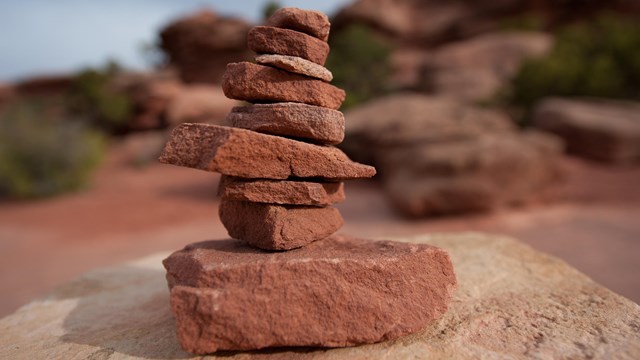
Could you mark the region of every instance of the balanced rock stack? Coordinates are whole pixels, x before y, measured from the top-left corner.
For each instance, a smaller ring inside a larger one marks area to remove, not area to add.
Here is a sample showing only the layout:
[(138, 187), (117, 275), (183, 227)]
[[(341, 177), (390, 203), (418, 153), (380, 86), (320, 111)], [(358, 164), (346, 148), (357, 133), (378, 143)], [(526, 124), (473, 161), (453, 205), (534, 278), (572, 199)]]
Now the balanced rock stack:
[(344, 117), (338, 110), (345, 97), (344, 91), (329, 84), (333, 75), (323, 66), (329, 52), (327, 41), (330, 27), (328, 19), (323, 13), (286, 7), (277, 11), (268, 21), (268, 26), (256, 26), (248, 34), (249, 48), (257, 53), (256, 63), (229, 63), (223, 79), (223, 90), (228, 97), (249, 102), (248, 106), (234, 108), (228, 118), (233, 127), (198, 124), (183, 124), (174, 130), (160, 158), (160, 162), (222, 173), (220, 217), (233, 240), (210, 241), (189, 245), (164, 260), (179, 339), (184, 349), (197, 355), (223, 350), (250, 350), (268, 347), (299, 346), (348, 346), (391, 339), (417, 331), (446, 311), (456, 280), (448, 254), (443, 250), (427, 245), (414, 245), (384, 241), (375, 242), (334, 234), (343, 224), (342, 216), (332, 205), (345, 199), (342, 180), (372, 177), (376, 169), (352, 161), (340, 150), (332, 146), (341, 142), (344, 136)]

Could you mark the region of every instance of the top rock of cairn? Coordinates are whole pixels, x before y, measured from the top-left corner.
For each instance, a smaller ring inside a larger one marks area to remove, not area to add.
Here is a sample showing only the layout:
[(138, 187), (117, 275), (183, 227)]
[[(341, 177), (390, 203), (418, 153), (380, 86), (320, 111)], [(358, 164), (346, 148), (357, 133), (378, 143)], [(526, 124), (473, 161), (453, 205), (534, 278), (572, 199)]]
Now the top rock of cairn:
[(229, 98), (251, 102), (250, 106), (235, 107), (227, 117), (234, 128), (203, 124), (183, 124), (175, 129), (160, 158), (160, 162), (223, 173), (219, 191), (221, 195), (220, 218), (232, 237), (242, 240), (258, 248), (269, 250), (286, 250), (301, 247), (334, 234), (343, 224), (342, 216), (332, 205), (345, 199), (341, 180), (373, 177), (375, 168), (353, 162), (340, 150), (332, 146), (344, 139), (345, 123), (343, 114), (338, 111), (345, 97), (345, 91), (329, 84), (332, 74), (323, 66), (330, 50), (327, 42), (330, 26), (328, 19), (323, 13), (293, 8), (284, 8), (277, 11), (267, 22), (268, 26), (255, 26), (248, 34), (248, 47), (258, 53), (256, 64), (247, 62), (229, 64), (223, 79), (222, 89)]

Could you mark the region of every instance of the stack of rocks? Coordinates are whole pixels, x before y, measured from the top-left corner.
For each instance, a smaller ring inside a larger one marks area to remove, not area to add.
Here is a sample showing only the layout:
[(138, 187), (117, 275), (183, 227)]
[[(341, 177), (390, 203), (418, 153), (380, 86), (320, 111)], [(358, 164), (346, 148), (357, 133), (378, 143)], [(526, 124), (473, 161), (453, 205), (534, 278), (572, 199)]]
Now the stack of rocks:
[(395, 338), (418, 330), (445, 311), (456, 282), (449, 256), (445, 251), (431, 246), (362, 240), (334, 234), (343, 224), (342, 216), (332, 205), (345, 199), (342, 180), (372, 177), (375, 173), (375, 168), (351, 161), (343, 152), (332, 146), (341, 142), (344, 136), (344, 117), (338, 110), (345, 97), (344, 91), (329, 84), (333, 76), (323, 66), (329, 51), (327, 41), (330, 25), (326, 16), (318, 12), (286, 7), (276, 12), (266, 26), (256, 26), (248, 34), (249, 47), (258, 54), (255, 64), (246, 62), (229, 64), (223, 79), (223, 90), (228, 97), (251, 102), (248, 106), (234, 108), (228, 118), (233, 127), (198, 124), (183, 124), (175, 129), (160, 158), (161, 162), (222, 173), (220, 217), (232, 238), (240, 240), (211, 241), (190, 245), (164, 260), (181, 345), (189, 352), (203, 354), (221, 350), (244, 350), (286, 346), (346, 346)]

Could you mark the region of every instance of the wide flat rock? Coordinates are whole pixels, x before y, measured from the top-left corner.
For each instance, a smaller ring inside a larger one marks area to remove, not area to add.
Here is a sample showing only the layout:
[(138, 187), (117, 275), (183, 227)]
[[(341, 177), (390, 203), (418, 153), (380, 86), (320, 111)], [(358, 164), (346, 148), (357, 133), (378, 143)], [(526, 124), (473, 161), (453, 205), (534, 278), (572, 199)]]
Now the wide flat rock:
[(286, 179), (292, 176), (299, 178), (321, 178), (337, 180), (372, 177), (376, 173), (374, 168), (351, 161), (341, 150), (333, 147), (314, 145), (298, 141), (247, 130), (207, 124), (192, 124), (186, 123), (175, 128), (159, 159), (163, 163), (205, 170), (243, 178)]
[[(510, 238), (479, 234), (445, 234), (397, 239), (406, 242), (431, 244), (444, 248), (450, 254), (459, 284), (448, 311), (439, 320), (416, 333), (397, 340), (355, 347), (330, 349), (285, 349), (251, 352), (230, 352), (204, 357), (208, 359), (283, 359), (295, 357), (302, 359), (448, 359), (562, 358), (627, 359), (640, 359), (640, 306), (606, 289), (559, 259), (541, 253)], [(67, 359), (183, 359), (191, 357), (181, 349), (176, 336), (176, 325), (171, 311), (165, 273), (161, 263), (169, 254), (163, 253), (118, 266), (90, 272), (58, 288), (44, 298), (36, 300), (0, 321), (0, 359), (17, 359), (62, 358)]]
[(346, 96), (343, 90), (325, 82), (271, 67), (246, 62), (228, 64), (223, 78), (222, 87), (226, 96), (232, 99), (254, 102), (294, 102), (325, 107), (332, 109), (339, 109)]
[(292, 30), (268, 26), (256, 26), (249, 31), (247, 41), (249, 49), (259, 54), (274, 54), (300, 57), (315, 63), (319, 65), (324, 66), (330, 50), (329, 46), (326, 42), (304, 33)]
[(223, 198), (229, 200), (288, 205), (326, 206), (341, 202), (345, 199), (344, 187), (342, 182), (321, 182), (299, 181), (269, 180), (250, 180), (234, 177), (224, 176), (220, 182), (219, 195)]
[(227, 117), (228, 122), (233, 126), (268, 134), (298, 138), (326, 144), (338, 144), (343, 141), (345, 133), (345, 117), (340, 111), (303, 104), (286, 102), (288, 103), (260, 104), (246, 106), (234, 107)]
[(305, 33), (326, 42), (328, 39), (331, 26), (327, 15), (319, 11), (309, 10), (305, 10), (293, 7), (285, 7), (277, 10), (267, 21), (267, 25), (282, 28), (289, 29)]
[[(421, 329), (445, 312), (457, 283), (449, 256), (444, 250), (431, 246), (387, 241), (377, 242), (342, 236), (334, 236), (299, 249), (286, 252), (262, 252), (232, 240), (195, 243), (175, 253), (164, 261), (171, 293), (171, 305), (177, 321), (178, 337), (184, 348), (193, 353), (204, 354), (222, 350), (245, 350), (289, 346), (316, 346), (339, 347), (398, 338)], [(216, 319), (206, 323), (201, 319)]]
[(292, 206), (256, 203), (223, 199), (220, 204), (218, 216), (232, 238), (238, 239), (258, 248), (268, 250), (288, 250), (298, 248), (327, 237), (338, 231), (345, 223), (337, 208), (328, 207)]

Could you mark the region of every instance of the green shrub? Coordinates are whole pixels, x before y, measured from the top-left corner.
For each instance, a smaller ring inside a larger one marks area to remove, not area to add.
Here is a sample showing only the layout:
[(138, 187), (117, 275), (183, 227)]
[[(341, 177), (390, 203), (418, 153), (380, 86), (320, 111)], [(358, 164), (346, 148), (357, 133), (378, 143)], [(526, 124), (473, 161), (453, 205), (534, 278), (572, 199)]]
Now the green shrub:
[(331, 51), (327, 63), (327, 68), (333, 72), (335, 85), (344, 89), (347, 93), (347, 98), (342, 106), (346, 108), (382, 95), (388, 91), (388, 79), (391, 71), (389, 60), (391, 48), (375, 37), (369, 28), (361, 25), (352, 25), (331, 37)]
[(123, 129), (132, 115), (133, 111), (133, 104), (130, 98), (126, 95), (113, 89), (111, 85), (112, 80), (120, 71), (119, 65), (110, 62), (104, 69), (87, 69), (79, 73), (74, 79), (69, 92), (69, 108), (71, 112), (83, 118), (89, 119), (92, 123), (100, 129), (113, 132)]
[(263, 18), (265, 21), (271, 17), (275, 12), (281, 8), (282, 8), (282, 6), (279, 1), (269, 1), (264, 5), (262, 10)]
[(86, 183), (91, 172), (99, 163), (103, 152), (103, 142), (101, 136), (86, 129), (86, 125), (78, 121), (59, 121), (44, 113), (41, 108), (33, 104), (19, 104), (9, 109), (0, 116), (0, 196), (12, 198), (29, 198), (47, 196), (80, 188)]
[(544, 58), (529, 61), (523, 66), (513, 82), (510, 98), (511, 103), (528, 109), (540, 99), (547, 96), (590, 96), (627, 99), (640, 99), (640, 26), (640, 22), (610, 15), (604, 15), (595, 21), (571, 25), (559, 31), (554, 49), (550, 55)]

